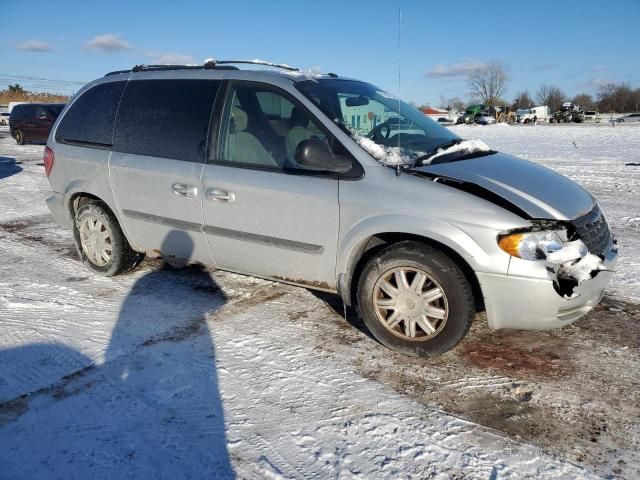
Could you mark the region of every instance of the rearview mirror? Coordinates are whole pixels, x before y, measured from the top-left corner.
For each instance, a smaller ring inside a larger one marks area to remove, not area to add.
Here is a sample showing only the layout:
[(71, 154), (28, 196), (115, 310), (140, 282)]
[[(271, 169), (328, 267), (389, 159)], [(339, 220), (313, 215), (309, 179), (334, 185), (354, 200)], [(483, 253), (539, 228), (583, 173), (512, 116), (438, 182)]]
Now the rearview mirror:
[(350, 97), (346, 98), (345, 102), (348, 107), (364, 106), (369, 104), (369, 100), (367, 97), (361, 96), (357, 96), (353, 97)]
[(352, 168), (352, 161), (347, 157), (333, 154), (326, 141), (315, 138), (313, 138), (300, 142), (297, 147), (294, 154), (294, 160), (301, 166), (313, 170), (334, 172), (337, 173), (344, 173), (349, 172)]

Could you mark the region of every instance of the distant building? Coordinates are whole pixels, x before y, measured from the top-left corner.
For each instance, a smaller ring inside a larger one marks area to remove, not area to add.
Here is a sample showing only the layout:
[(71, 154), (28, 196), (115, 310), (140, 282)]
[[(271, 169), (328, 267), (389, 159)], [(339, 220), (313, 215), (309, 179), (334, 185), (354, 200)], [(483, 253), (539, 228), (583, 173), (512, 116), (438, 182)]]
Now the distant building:
[(438, 109), (430, 107), (424, 107), (420, 109), (425, 115), (436, 118), (443, 117), (448, 117), (448, 111), (443, 109)]

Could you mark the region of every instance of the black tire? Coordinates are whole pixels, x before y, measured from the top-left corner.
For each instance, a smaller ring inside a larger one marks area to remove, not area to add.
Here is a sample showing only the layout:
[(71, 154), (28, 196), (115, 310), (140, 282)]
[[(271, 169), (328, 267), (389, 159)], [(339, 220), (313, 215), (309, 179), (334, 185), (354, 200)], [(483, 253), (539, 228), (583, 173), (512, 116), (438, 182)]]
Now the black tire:
[(17, 130), (15, 133), (15, 139), (17, 144), (20, 145), (24, 145), (26, 141), (24, 135), (21, 130)]
[[(357, 292), (358, 310), (362, 319), (376, 339), (389, 348), (403, 354), (424, 357), (439, 355), (455, 347), (466, 335), (473, 321), (475, 313), (475, 303), (471, 287), (461, 269), (448, 257), (437, 249), (413, 241), (403, 241), (386, 248), (366, 263), (358, 282)], [(434, 280), (444, 293), (444, 298), (448, 307), (448, 314), (444, 323), (432, 337), (409, 339), (399, 331), (393, 333), (378, 316), (374, 302), (374, 294), (378, 280), (396, 267), (420, 269)]]
[[(113, 213), (102, 204), (97, 203), (88, 203), (80, 207), (76, 213), (74, 224), (74, 237), (78, 253), (84, 264), (93, 271), (104, 276), (112, 276), (129, 271), (135, 267), (144, 257), (144, 254), (135, 251), (131, 247), (128, 241), (124, 235)], [(109, 260), (103, 265), (97, 264), (95, 260), (88, 257), (80, 237), (81, 224), (91, 219), (98, 219), (110, 232), (110, 244), (111, 250)]]

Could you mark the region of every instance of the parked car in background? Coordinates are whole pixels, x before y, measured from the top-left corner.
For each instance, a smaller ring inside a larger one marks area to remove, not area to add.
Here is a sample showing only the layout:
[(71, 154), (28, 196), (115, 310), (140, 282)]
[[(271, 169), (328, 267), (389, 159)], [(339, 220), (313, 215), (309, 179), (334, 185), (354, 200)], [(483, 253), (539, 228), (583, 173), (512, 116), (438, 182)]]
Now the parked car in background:
[(9, 120), (10, 116), (9, 112), (0, 112), (0, 125), (5, 126), (9, 125)]
[(640, 113), (634, 113), (619, 117), (614, 120), (619, 123), (634, 122), (640, 122)]
[[(564, 326), (587, 314), (600, 300), (612, 276), (617, 256), (616, 242), (594, 197), (571, 180), (538, 164), (492, 150), (480, 141), (464, 140), (403, 101), (373, 85), (333, 74), (308, 76), (290, 66), (269, 64), (284, 71), (238, 70), (232, 62), (208, 62), (203, 66), (138, 66), (131, 70), (114, 72), (83, 87), (55, 124), (44, 151), (44, 168), (52, 190), (46, 203), (60, 224), (72, 229), (80, 258), (93, 272), (109, 277), (132, 269), (146, 255), (173, 258), (341, 295), (346, 306), (354, 306), (373, 335), (385, 345), (406, 355), (433, 356), (451, 349), (467, 334), (478, 309), (485, 310), (489, 328), (543, 329)], [(383, 122), (362, 135), (354, 112), (364, 109), (386, 113)]]
[(22, 103), (14, 106), (11, 112), (9, 124), (10, 126), (10, 133), (19, 145), (32, 142), (46, 142), (52, 127), (63, 109), (65, 104), (36, 103)]
[(584, 112), (584, 121), (586, 122), (590, 122), (599, 123), (601, 120), (600, 114), (597, 111), (591, 110)]
[(480, 125), (484, 125), (495, 124), (496, 120), (493, 116), (488, 113), (481, 113), (475, 116), (475, 123)]
[(454, 120), (451, 119), (446, 117), (439, 117), (437, 120), (437, 122), (443, 125), (452, 125), (455, 123)]

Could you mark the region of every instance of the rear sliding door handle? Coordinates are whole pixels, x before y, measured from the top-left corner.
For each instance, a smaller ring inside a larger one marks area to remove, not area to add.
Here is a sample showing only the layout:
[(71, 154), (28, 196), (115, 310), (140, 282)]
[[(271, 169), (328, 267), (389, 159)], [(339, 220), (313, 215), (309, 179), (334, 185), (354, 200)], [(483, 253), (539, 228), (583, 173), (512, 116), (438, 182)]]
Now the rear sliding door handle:
[(194, 198), (197, 194), (197, 187), (193, 185), (186, 184), (180, 183), (174, 183), (172, 186), (172, 190), (174, 194), (181, 197), (190, 198)]
[(235, 193), (225, 190), (217, 188), (208, 188), (205, 194), (207, 199), (214, 202), (226, 202), (230, 203), (235, 201)]

